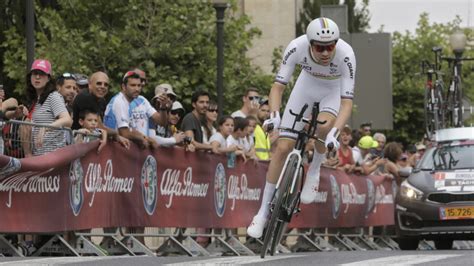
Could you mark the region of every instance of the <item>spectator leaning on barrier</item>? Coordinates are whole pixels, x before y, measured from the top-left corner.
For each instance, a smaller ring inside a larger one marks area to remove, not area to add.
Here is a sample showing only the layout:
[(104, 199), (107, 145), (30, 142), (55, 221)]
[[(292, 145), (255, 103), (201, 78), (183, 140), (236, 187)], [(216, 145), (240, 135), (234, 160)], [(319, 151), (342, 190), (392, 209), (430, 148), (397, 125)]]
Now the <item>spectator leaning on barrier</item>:
[(364, 136), (359, 140), (358, 145), (362, 159), (362, 163), (361, 165), (363, 170), (362, 174), (369, 175), (373, 173), (379, 167), (383, 168), (387, 160), (370, 153), (370, 149), (377, 148), (378, 146), (378, 142), (374, 140), (371, 136)]
[(201, 126), (201, 122), (207, 111), (209, 103), (209, 93), (199, 90), (193, 93), (191, 103), (192, 101), (193, 111), (187, 114), (184, 118), (181, 126), (186, 135), (192, 139), (191, 144), (192, 145), (188, 145), (188, 148), (200, 150), (211, 150), (212, 148), (210, 144), (203, 144), (203, 134)]
[(240, 156), (243, 158), (244, 162), (247, 160), (247, 153), (245, 149), (244, 145), (241, 140), (246, 134), (246, 128), (248, 125), (248, 120), (245, 118), (239, 117), (235, 117), (234, 120), (234, 131), (228, 136), (226, 140), (227, 142), (227, 146), (230, 147), (233, 145), (237, 145), (239, 149), (234, 153), (238, 156)]
[(400, 144), (396, 142), (388, 142), (384, 149), (384, 156), (387, 160), (385, 164), (384, 171), (386, 173), (390, 174), (396, 181), (399, 186), (400, 186), (401, 182), (400, 171), (401, 168), (397, 163), (400, 159), (403, 152), (402, 148)]
[[(154, 108), (159, 111), (160, 119), (162, 123), (155, 125), (155, 123), (151, 123), (152, 128), (156, 130), (156, 135), (160, 137), (171, 137), (167, 133), (168, 128), (169, 112), (172, 107), (173, 102), (175, 101), (177, 96), (174, 92), (170, 84), (161, 84), (155, 87), (155, 96), (151, 99), (151, 103)], [(142, 80), (143, 85), (143, 77)]]
[(218, 154), (225, 154), (229, 152), (234, 152), (239, 149), (237, 145), (228, 146), (226, 141), (228, 137), (233, 133), (234, 129), (234, 120), (230, 115), (225, 115), (219, 118), (218, 125), (218, 129), (216, 133), (211, 136), (210, 141), (212, 148), (213, 153)]
[(259, 105), (259, 101), (261, 98), (259, 95), (258, 90), (255, 88), (251, 87), (246, 90), (244, 95), (242, 96), (242, 100), (243, 104), (240, 110), (238, 110), (232, 113), (231, 116), (235, 118), (236, 117), (240, 117), (245, 118), (250, 115), (256, 115), (258, 111)]
[(341, 131), (340, 136), (340, 141), (341, 145), (339, 149), (337, 151), (338, 159), (339, 157), (338, 169), (345, 171), (347, 173), (351, 173), (355, 170), (354, 169), (356, 166), (353, 158), (352, 149), (349, 145), (349, 144), (352, 139), (352, 135), (351, 131), (352, 131), (350, 127), (346, 125)]
[(205, 115), (202, 121), (201, 122), (202, 126), (203, 138), (203, 143), (208, 144), (210, 144), (210, 137), (216, 133), (217, 131), (215, 127), (215, 124), (217, 120), (218, 112), (218, 106), (216, 102), (212, 101), (210, 101)]
[(161, 120), (159, 113), (153, 108), (146, 98), (140, 95), (142, 86), (141, 80), (139, 75), (132, 71), (127, 71), (122, 79), (121, 91), (112, 98), (106, 108), (104, 119), (104, 125), (117, 130), (120, 135), (136, 143), (141, 149), (150, 148), (155, 148), (159, 146), (154, 139), (149, 137), (150, 120), (157, 124), (159, 124)]
[(79, 118), (79, 122), (82, 128), (78, 130), (79, 134), (76, 135), (75, 139), (75, 143), (88, 142), (92, 140), (100, 139), (100, 143), (99, 147), (97, 151), (98, 153), (102, 150), (105, 145), (107, 141), (107, 133), (104, 129), (100, 129), (99, 126), (100, 117), (98, 113), (94, 111), (86, 110), (80, 111)]
[(277, 129), (268, 134), (263, 130), (262, 125), (264, 121), (270, 117), (270, 108), (268, 104), (268, 99), (263, 98), (260, 102), (259, 109), (257, 115), (257, 124), (254, 131), (254, 136), (255, 148), (256, 156), (261, 160), (269, 160), (271, 157), (271, 141), (270, 134), (277, 133)]
[(72, 115), (72, 107), (74, 98), (76, 97), (77, 89), (76, 77), (73, 74), (69, 73), (63, 73), (63, 74), (59, 76), (56, 80), (56, 86), (57, 90), (63, 97), (65, 101), (66, 105), (66, 107), (70, 115)]
[(157, 134), (155, 129), (150, 129), (151, 131), (150, 136), (156, 139), (157, 143), (161, 146), (165, 146), (166, 147), (175, 145), (183, 143), (185, 136), (184, 132), (178, 131), (178, 128), (177, 128), (180, 118), (183, 117), (185, 111), (183, 107), (179, 101), (174, 101), (171, 110), (169, 111), (168, 118), (168, 125), (165, 127), (161, 127), (164, 129), (161, 136)]
[(24, 154), (27, 157), (33, 155), (41, 155), (55, 150), (66, 145), (66, 141), (64, 133), (59, 127), (70, 127), (72, 124), (72, 120), (66, 108), (64, 98), (56, 90), (52, 76), (52, 69), (49, 60), (39, 59), (33, 62), (30, 72), (27, 77), (27, 96), (32, 104), (30, 109), (32, 114), (31, 118), (33, 123), (38, 124), (47, 125), (58, 128), (54, 129), (43, 127), (34, 126), (32, 133), (32, 141), (33, 145), (31, 154), (28, 150)]
[(73, 122), (72, 129), (76, 130), (82, 127), (79, 122), (80, 111), (89, 110), (98, 113), (100, 118), (98, 127), (106, 131), (108, 137), (120, 143), (124, 147), (128, 149), (130, 145), (129, 140), (119, 135), (117, 131), (114, 129), (104, 126), (103, 121), (104, 115), (107, 105), (105, 98), (108, 92), (109, 84), (109, 78), (107, 74), (103, 72), (94, 72), (91, 76), (88, 82), (88, 89), (84, 90), (78, 95), (75, 98), (73, 104)]

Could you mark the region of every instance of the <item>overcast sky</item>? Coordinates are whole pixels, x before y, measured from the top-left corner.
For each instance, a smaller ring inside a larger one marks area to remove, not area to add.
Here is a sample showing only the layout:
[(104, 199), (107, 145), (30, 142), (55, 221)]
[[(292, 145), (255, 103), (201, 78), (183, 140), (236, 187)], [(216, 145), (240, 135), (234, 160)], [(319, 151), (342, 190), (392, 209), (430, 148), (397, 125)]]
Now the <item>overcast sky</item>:
[(461, 26), (474, 26), (474, 18), (473, 14), (474, 0), (369, 0), (369, 8), (371, 16), (369, 32), (375, 32), (379, 29), (381, 25), (384, 25), (384, 32), (392, 32), (396, 31), (403, 32), (406, 30), (413, 32), (417, 27), (417, 23), (422, 12), (428, 12), (430, 22), (444, 23), (454, 20), (455, 16), (459, 15), (462, 20)]

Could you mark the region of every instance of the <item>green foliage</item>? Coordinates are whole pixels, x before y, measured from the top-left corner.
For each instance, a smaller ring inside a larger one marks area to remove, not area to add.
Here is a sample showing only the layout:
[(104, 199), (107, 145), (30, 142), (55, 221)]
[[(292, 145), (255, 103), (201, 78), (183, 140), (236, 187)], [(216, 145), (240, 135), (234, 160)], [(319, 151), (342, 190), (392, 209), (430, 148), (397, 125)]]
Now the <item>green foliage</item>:
[[(215, 10), (210, 2), (205, 1), (127, 0), (58, 0), (57, 4), (46, 6), (36, 5), (37, 28), (36, 33), (36, 58), (47, 58), (52, 61), (54, 74), (66, 72), (92, 73), (99, 70), (106, 71), (112, 79), (113, 91), (118, 91), (120, 78), (127, 70), (138, 67), (146, 71), (149, 84), (144, 90), (144, 95), (151, 98), (154, 86), (164, 82), (172, 84), (185, 103), (189, 106), (192, 93), (197, 89), (205, 89), (216, 97), (216, 25)], [(236, 15), (236, 4), (234, 0), (226, 11), (224, 29), (224, 56), (225, 60), (224, 77), (224, 92), (225, 112), (229, 112), (240, 107), (241, 102), (235, 100), (247, 86), (266, 87), (271, 83), (271, 77), (264, 75), (261, 70), (251, 66), (249, 59), (244, 56), (253, 39), (261, 35), (258, 29), (249, 27), (250, 21), (246, 15)], [(19, 27), (10, 27), (5, 33), (6, 41), (1, 45), (4, 50), (4, 71), (9, 78), (17, 82), (16, 90), (19, 94), (23, 93), (25, 72), (25, 40)]]
[[(392, 39), (393, 43), (392, 58), (394, 119), (394, 130), (387, 133), (388, 137), (406, 143), (413, 143), (420, 140), (424, 134), (424, 117), (423, 108), (425, 76), (418, 74), (421, 70), (420, 66), (421, 60), (428, 60), (434, 63), (434, 55), (432, 51), (432, 47), (439, 46), (443, 47), (443, 56), (453, 56), (449, 45), (449, 36), (459, 27), (461, 20), (458, 18), (449, 23), (445, 24), (430, 23), (427, 13), (421, 15), (416, 31), (416, 35), (413, 35), (408, 31), (404, 33), (395, 32)], [(468, 63), (464, 65), (463, 80), (463, 86), (466, 96), (472, 100), (474, 95), (473, 84), (474, 86), (474, 78), (468, 70)], [(445, 61), (442, 65), (442, 71), (445, 73), (444, 80), (446, 90), (451, 80), (450, 69), (448, 65)], [(466, 29), (464, 32), (467, 36), (468, 41), (474, 36), (471, 30)], [(466, 51), (464, 56), (472, 56), (472, 51)]]

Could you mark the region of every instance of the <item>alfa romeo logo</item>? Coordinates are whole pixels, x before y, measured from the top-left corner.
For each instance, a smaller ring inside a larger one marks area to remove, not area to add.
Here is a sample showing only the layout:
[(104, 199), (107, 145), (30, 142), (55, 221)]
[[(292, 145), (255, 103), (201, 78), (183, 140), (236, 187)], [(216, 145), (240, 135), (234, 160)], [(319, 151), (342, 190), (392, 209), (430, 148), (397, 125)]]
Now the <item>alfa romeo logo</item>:
[(70, 205), (74, 215), (78, 216), (81, 210), (84, 200), (83, 189), (82, 185), (84, 176), (82, 167), (80, 159), (76, 159), (71, 163), (69, 173), (70, 182), (69, 191), (69, 197)]
[(333, 175), (330, 175), (331, 190), (332, 202), (332, 210), (333, 218), (336, 220), (339, 214), (341, 202), (341, 195), (340, 191), (339, 186), (336, 179)]
[(155, 158), (149, 154), (146, 159), (142, 167), (141, 174), (141, 179), (142, 197), (145, 209), (148, 215), (152, 215), (154, 213), (157, 203), (157, 164)]
[(219, 217), (223, 217), (225, 211), (226, 189), (226, 175), (224, 167), (221, 162), (219, 163), (216, 168), (214, 182), (214, 202), (216, 213)]

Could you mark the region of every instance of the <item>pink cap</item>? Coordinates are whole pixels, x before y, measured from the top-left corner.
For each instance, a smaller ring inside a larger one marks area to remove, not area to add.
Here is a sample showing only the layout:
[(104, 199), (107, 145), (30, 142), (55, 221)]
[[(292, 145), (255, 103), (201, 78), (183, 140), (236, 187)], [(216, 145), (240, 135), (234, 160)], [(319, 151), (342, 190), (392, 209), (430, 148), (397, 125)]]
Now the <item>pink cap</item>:
[(43, 71), (45, 73), (49, 75), (51, 75), (52, 69), (51, 65), (49, 61), (44, 59), (38, 59), (33, 62), (33, 63), (30, 71), (37, 70)]

